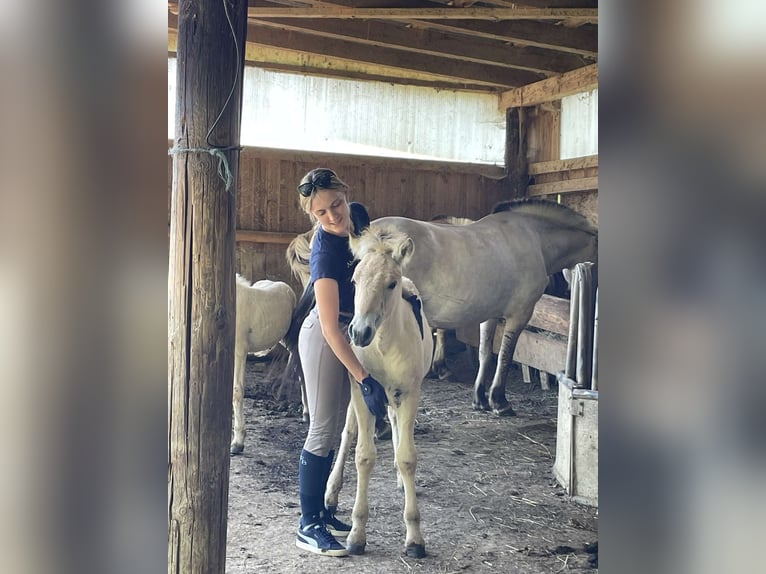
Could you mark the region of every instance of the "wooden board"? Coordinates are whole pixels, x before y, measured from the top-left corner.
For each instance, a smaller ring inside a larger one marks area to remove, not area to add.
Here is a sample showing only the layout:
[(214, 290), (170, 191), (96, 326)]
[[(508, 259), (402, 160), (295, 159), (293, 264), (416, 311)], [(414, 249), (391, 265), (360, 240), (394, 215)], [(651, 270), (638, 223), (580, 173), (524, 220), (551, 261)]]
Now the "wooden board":
[(570, 304), (570, 300), (544, 294), (536, 305), (528, 325), (567, 337), (569, 330)]
[[(533, 332), (529, 330), (524, 330), (519, 337), (513, 359), (516, 362), (550, 373), (555, 373), (565, 369), (567, 352), (567, 341), (565, 337), (553, 334)], [(478, 348), (479, 340), (479, 329), (477, 325), (469, 327), (462, 327), (456, 330), (456, 338), (462, 342)], [(493, 348), (495, 354), (499, 351), (502, 340), (502, 328), (496, 330)]]

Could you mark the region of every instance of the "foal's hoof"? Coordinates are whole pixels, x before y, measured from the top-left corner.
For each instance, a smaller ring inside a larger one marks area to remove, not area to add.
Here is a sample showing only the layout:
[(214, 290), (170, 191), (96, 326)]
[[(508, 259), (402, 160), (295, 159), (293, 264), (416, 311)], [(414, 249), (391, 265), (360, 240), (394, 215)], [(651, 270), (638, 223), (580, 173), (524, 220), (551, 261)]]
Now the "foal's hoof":
[(517, 416), (511, 405), (509, 403), (503, 406), (497, 407), (492, 409), (493, 414), (499, 417), (508, 417)]
[(360, 555), (364, 554), (366, 543), (357, 544), (355, 543), (347, 543), (346, 547), (350, 555)]
[(415, 559), (425, 558), (426, 554), (425, 548), (423, 544), (411, 544), (406, 546), (406, 555), (411, 558), (417, 558)]
[(233, 455), (237, 455), (242, 453), (244, 449), (244, 445), (242, 444), (232, 444), (230, 447), (230, 454)]

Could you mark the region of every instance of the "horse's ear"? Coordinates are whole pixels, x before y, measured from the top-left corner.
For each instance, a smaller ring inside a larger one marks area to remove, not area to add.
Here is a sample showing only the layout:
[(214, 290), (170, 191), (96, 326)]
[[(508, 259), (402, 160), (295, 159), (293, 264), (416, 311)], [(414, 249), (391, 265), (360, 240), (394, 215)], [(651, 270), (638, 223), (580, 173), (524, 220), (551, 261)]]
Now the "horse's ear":
[(407, 237), (399, 244), (393, 259), (398, 263), (403, 266), (407, 263), (412, 256), (414, 252), (415, 247), (412, 238)]

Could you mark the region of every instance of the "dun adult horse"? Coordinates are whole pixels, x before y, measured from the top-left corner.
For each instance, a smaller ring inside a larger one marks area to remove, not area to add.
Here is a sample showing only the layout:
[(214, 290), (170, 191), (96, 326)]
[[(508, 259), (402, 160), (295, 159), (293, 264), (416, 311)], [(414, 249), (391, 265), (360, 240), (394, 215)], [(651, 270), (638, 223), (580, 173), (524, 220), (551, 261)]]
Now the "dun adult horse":
[[(399, 217), (384, 217), (373, 222), (373, 226), (385, 226), (402, 232), (412, 239), (415, 247), (411, 255), (403, 261), (403, 273), (416, 284), (422, 296), (424, 312), (433, 327), (448, 329), (480, 323), (479, 367), (474, 386), (473, 408), (492, 411), (499, 416), (516, 414), (505, 395), (505, 380), (512, 361), (519, 335), (529, 321), (535, 306), (548, 284), (549, 276), (582, 261), (596, 261), (598, 230), (585, 217), (560, 204), (534, 198), (503, 202), (497, 205), (491, 214), (471, 224), (461, 226), (441, 225)], [(505, 319), (502, 341), (488, 399), (485, 382), (491, 357), (494, 332), (500, 318)]]
[[(431, 372), (440, 379), (445, 379), (452, 375), (446, 363), (446, 330), (442, 329), (434, 329), (435, 341), (435, 347), (434, 356), (432, 362)], [(474, 220), (446, 215), (440, 215), (431, 219), (432, 222), (448, 225), (466, 225), (474, 222)]]
[[(417, 461), (414, 439), (414, 426), (421, 395), (421, 384), (429, 369), (433, 350), (433, 343), (428, 322), (421, 312), (416, 288), (402, 273), (401, 262), (412, 255), (413, 243), (407, 236), (378, 226), (351, 240), (351, 248), (359, 262), (352, 277), (356, 285), (354, 302), (355, 314), (349, 326), (350, 339), (354, 352), (371, 375), (384, 386), (389, 403), (388, 414), (392, 428), (392, 439), (399, 487), (404, 489), (405, 500), (404, 517), (406, 528), (405, 548), (407, 555), (416, 558), (425, 557), (425, 548), (420, 526), (420, 515), (417, 504), (414, 479)], [(376, 449), (373, 437), (375, 418), (368, 410), (357, 384), (352, 381), (351, 401), (339, 451), (326, 491), (326, 504), (328, 508), (336, 507), (343, 476), (343, 464), (348, 455), (354, 436), (358, 432), (355, 460), (357, 472), (357, 489), (352, 515), (352, 529), (345, 543), (351, 554), (363, 554), (366, 544), (366, 526), (368, 519), (368, 489), (370, 476), (376, 461)]]

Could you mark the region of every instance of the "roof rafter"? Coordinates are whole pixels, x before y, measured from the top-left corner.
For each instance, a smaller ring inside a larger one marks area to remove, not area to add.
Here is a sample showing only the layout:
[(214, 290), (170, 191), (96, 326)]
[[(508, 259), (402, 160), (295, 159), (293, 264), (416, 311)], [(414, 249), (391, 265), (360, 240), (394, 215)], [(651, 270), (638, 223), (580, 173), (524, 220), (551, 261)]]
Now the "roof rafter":
[(504, 8), (359, 8), (340, 6), (314, 6), (306, 8), (286, 8), (248, 7), (248, 18), (324, 18), (347, 19), (400, 19), (405, 18), (447, 20), (542, 20), (567, 21), (577, 20), (586, 23), (598, 23), (598, 10), (587, 8), (530, 8), (526, 7)]
[(542, 75), (526, 71), (489, 64), (482, 64), (411, 52), (394, 48), (382, 48), (339, 39), (321, 38), (293, 30), (282, 30), (248, 21), (248, 40), (258, 43), (281, 48), (350, 59), (375, 65), (391, 66), (404, 69), (429, 73), (446, 78), (454, 78), (461, 82), (469, 82), (494, 87), (516, 87), (542, 79)]
[(289, 19), (272, 19), (270, 20), (249, 20), (259, 25), (297, 31), (324, 37), (349, 40), (380, 47), (393, 47), (424, 54), (473, 62), (505, 66), (547, 75), (568, 71), (582, 65), (581, 59), (577, 56), (548, 51), (544, 52), (527, 48), (510, 48), (506, 41), (478, 38), (471, 42), (466, 42), (464, 38), (456, 34), (439, 32), (426, 28), (414, 28), (404, 23), (373, 21), (360, 22), (354, 21), (338, 21), (326, 20), (309, 22)]

